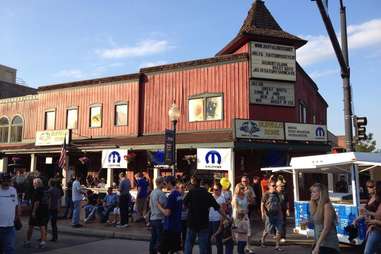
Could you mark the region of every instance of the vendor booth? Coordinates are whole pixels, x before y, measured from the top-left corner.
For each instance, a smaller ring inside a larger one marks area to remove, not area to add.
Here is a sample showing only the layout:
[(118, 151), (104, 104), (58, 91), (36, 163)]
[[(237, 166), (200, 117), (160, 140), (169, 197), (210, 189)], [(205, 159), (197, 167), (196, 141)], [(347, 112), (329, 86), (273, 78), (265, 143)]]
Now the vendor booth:
[[(381, 169), (381, 154), (371, 153), (347, 152), (348, 153), (328, 154), (312, 156), (295, 157), (291, 159), (290, 166), (284, 167), (262, 168), (263, 171), (282, 172), (288, 172), (293, 175), (295, 219), (295, 232), (312, 237), (314, 233), (312, 224), (305, 225), (300, 222), (308, 220), (310, 215), (309, 208), (310, 193), (309, 188), (314, 182), (319, 182), (327, 185), (331, 201), (336, 211), (338, 220), (336, 227), (337, 227), (338, 237), (340, 242), (358, 245), (365, 241), (366, 227), (364, 221), (360, 222), (358, 229), (358, 236), (354, 239), (349, 239), (349, 235), (344, 228), (353, 223), (354, 219), (358, 216), (362, 205), (360, 198), (359, 174), (369, 171), (372, 177), (375, 178)], [(347, 188), (338, 188), (338, 182), (341, 181), (341, 187), (345, 182), (346, 178)]]

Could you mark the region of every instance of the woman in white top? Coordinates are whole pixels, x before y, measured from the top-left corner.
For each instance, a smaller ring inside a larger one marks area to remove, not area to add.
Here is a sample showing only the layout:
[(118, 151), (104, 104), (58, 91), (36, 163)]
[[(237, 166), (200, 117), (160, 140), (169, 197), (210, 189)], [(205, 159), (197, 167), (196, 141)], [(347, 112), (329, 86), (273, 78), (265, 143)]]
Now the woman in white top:
[(235, 188), (234, 195), (232, 203), (233, 207), (233, 217), (236, 218), (237, 216), (237, 211), (240, 210), (248, 211), (249, 200), (247, 195), (245, 192), (245, 187), (243, 184), (239, 183), (240, 184), (237, 184)]

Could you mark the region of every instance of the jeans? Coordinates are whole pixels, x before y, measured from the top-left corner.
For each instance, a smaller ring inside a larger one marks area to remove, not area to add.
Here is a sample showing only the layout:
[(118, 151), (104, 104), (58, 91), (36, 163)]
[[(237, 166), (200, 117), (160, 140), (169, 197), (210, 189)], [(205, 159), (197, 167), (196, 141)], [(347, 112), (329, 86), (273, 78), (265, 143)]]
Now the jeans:
[(119, 224), (123, 225), (128, 224), (129, 211), (130, 203), (130, 195), (128, 194), (126, 195), (120, 195), (119, 201), (120, 213), (120, 217), (121, 223)]
[(0, 227), (0, 253), (7, 254), (14, 254), (15, 252), (16, 232), (14, 227)]
[[(372, 229), (369, 233), (367, 239), (364, 251), (364, 254), (368, 254), (381, 253), (381, 231), (376, 229)], [(379, 252), (376, 252), (377, 251)]]
[(57, 221), (57, 219), (58, 209), (50, 209), (49, 211), (51, 224), (52, 230), (52, 239), (57, 240), (58, 238)]
[(109, 218), (109, 214), (114, 210), (115, 206), (113, 205), (105, 207), (104, 206), (102, 213), (102, 221), (103, 223), (107, 222), (108, 218)]
[(182, 247), (184, 251), (186, 238), (187, 228), (187, 220), (182, 220), (181, 223), (181, 231), (182, 231), (181, 233)]
[(162, 220), (152, 220), (150, 221), (151, 229), (151, 237), (149, 247), (149, 253), (152, 254), (156, 254), (158, 250), (158, 248), (160, 241), (160, 236), (163, 230), (163, 227)]
[(246, 241), (238, 241), (237, 244), (237, 250), (238, 254), (245, 254), (245, 247), (247, 243)]
[(234, 243), (232, 239), (230, 239), (226, 241), (225, 244), (225, 254), (233, 254)]
[(199, 230), (198, 232), (189, 228), (188, 227), (185, 245), (185, 249), (184, 254), (192, 254), (193, 250), (193, 246), (197, 235), (198, 239), (199, 249), (199, 254), (209, 254), (209, 249), (208, 244), (209, 246), (209, 239), (208, 241), (209, 235), (209, 230), (208, 228)]
[[(218, 230), (220, 225), (220, 221), (210, 221), (209, 224), (209, 245), (208, 243), (209, 249), (209, 253), (212, 253), (212, 249), (211, 238), (214, 233)], [(216, 236), (216, 240), (217, 254), (223, 254), (223, 246), (222, 239), (222, 235), (221, 233)]]
[[(66, 206), (63, 217), (64, 218), (66, 219), (69, 215), (69, 218), (71, 218), (73, 214), (73, 204), (72, 197), (67, 194), (65, 196), (65, 206)], [(69, 213), (70, 210), (70, 215)]]
[(78, 200), (77, 201), (73, 201), (73, 210), (72, 225), (79, 225), (80, 223), (80, 202), (82, 201)]

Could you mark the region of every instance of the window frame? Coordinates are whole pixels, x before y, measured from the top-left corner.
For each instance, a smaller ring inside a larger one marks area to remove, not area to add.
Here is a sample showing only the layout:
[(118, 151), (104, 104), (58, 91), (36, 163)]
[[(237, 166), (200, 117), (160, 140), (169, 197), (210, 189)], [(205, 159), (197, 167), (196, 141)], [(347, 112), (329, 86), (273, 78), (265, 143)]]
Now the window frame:
[[(89, 117), (88, 121), (89, 120), (88, 124), (89, 128), (94, 129), (98, 128), (102, 128), (103, 126), (103, 105), (99, 103), (95, 103), (97, 104), (91, 104), (89, 107)], [(91, 126), (92, 110), (91, 112), (92, 108), (96, 108), (99, 107), (100, 109), (100, 126)]]
[(76, 110), (76, 126), (74, 128), (70, 128), (71, 129), (78, 129), (79, 119), (79, 107), (77, 106), (72, 106), (74, 107), (70, 107), (66, 109), (66, 129), (69, 129), (68, 123), (69, 125), (69, 111), (72, 110)]
[[(25, 123), (24, 119), (21, 115), (17, 114), (16, 116), (15, 114), (10, 122), (9, 140), (9, 143), (21, 143), (23, 140), (24, 125)], [(12, 127), (20, 127), (21, 125), (21, 129), (20, 140), (18, 141), (12, 141)], [(18, 117), (21, 119), (22, 123), (20, 124), (13, 124), (13, 122), (17, 116)]]
[(306, 125), (307, 121), (307, 108), (306, 104), (302, 101), (299, 101), (298, 108), (298, 114), (299, 122), (301, 123), (305, 123)]
[[(223, 121), (225, 116), (224, 115), (224, 94), (222, 93), (201, 93), (203, 94), (199, 94), (188, 97), (188, 122), (192, 123), (199, 122), (218, 121)], [(221, 118), (219, 119), (207, 119), (207, 105), (208, 99), (213, 98), (217, 98), (215, 97), (220, 97), (221, 99)], [(203, 120), (200, 120), (190, 121), (190, 109), (189, 104), (191, 100), (195, 100), (196, 99), (202, 99), (203, 101)]]
[[(44, 130), (55, 130), (56, 128), (56, 119), (57, 113), (56, 115), (56, 110), (55, 108), (53, 109), (48, 109), (44, 111)], [(50, 113), (53, 112), (54, 114), (54, 120), (53, 127), (52, 129), (48, 129), (47, 126), (47, 117), (48, 113)]]
[[(128, 117), (129, 119), (129, 102), (127, 101), (119, 101), (121, 102), (116, 102), (114, 105), (114, 125), (115, 127), (128, 126), (129, 124)], [(126, 118), (126, 124), (117, 124), (117, 107), (120, 106), (125, 106), (127, 107)]]
[(4, 118), (5, 119), (7, 120), (8, 124), (6, 125), (1, 125), (1, 122), (0, 125), (0, 129), (2, 128), (7, 129), (7, 134), (6, 141), (2, 142), (0, 138), (0, 144), (2, 144), (9, 143), (10, 141), (10, 134), (11, 126), (11, 122), (9, 118), (6, 116), (4, 115), (0, 117), (0, 120)]

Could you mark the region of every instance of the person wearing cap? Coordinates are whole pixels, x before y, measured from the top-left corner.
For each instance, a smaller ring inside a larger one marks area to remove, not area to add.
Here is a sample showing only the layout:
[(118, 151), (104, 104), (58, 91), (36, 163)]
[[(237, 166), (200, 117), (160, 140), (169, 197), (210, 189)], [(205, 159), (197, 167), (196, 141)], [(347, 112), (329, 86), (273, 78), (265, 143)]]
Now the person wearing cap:
[(7, 173), (0, 173), (0, 186), (1, 184), (0, 193), (0, 244), (2, 253), (7, 254), (14, 254), (15, 252), (16, 233), (15, 230), (15, 221), (19, 221), (18, 201), (16, 188), (10, 186), (11, 182), (11, 176)]
[(167, 203), (164, 207), (158, 200), (157, 205), (161, 212), (165, 215), (162, 234), (160, 240), (159, 250), (161, 254), (171, 253), (178, 252), (182, 250), (181, 243), (181, 224), (182, 202), (182, 196), (180, 192), (176, 190), (176, 178), (173, 176), (167, 176), (165, 179), (167, 190), (171, 192), (168, 196)]

